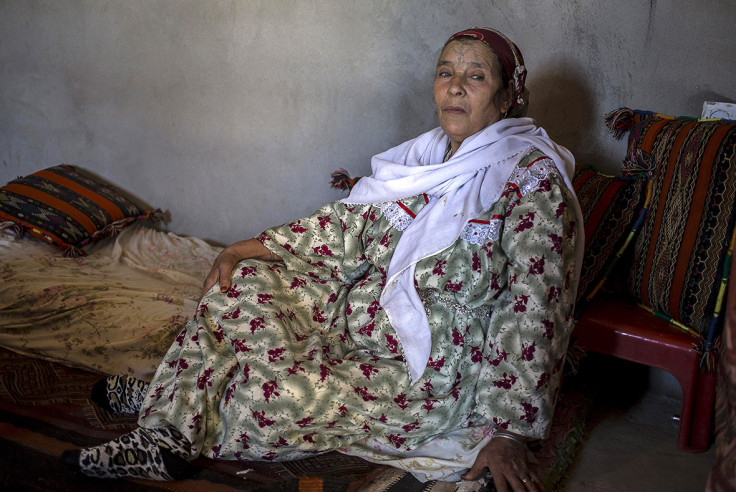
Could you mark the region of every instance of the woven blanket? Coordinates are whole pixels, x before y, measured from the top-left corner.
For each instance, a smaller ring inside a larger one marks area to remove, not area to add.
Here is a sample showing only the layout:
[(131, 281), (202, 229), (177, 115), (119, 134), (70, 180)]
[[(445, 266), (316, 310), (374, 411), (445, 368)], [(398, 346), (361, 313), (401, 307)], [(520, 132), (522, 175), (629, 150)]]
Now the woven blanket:
[[(23, 356), (0, 349), (0, 445), (3, 464), (0, 468), (0, 487), (4, 490), (59, 490), (62, 483), (69, 485), (68, 490), (100, 490), (100, 480), (73, 477), (63, 469), (59, 457), (64, 450), (99, 444), (134, 429), (137, 425), (137, 417), (112, 415), (93, 404), (88, 397), (92, 384), (101, 377), (97, 374)], [(361, 459), (336, 453), (327, 454), (293, 462), (234, 462), (197, 459), (193, 463), (197, 470), (194, 478), (165, 484), (136, 480), (104, 481), (104, 490), (113, 490), (117, 487), (128, 490), (281, 490), (320, 490), (341, 491), (357, 485), (385, 467), (374, 465)]]
[[(92, 384), (99, 379), (100, 375), (0, 349), (0, 475), (0, 490), (73, 490), (77, 491), (118, 490), (230, 491), (235, 490), (262, 491), (407, 492), (456, 490), (458, 485), (440, 482), (421, 483), (408, 473), (383, 465), (372, 464), (359, 458), (333, 452), (293, 462), (248, 462), (216, 461), (204, 458), (194, 459), (195, 475), (191, 479), (164, 483), (136, 480), (101, 480), (74, 476), (64, 469), (59, 458), (64, 450), (95, 445), (118, 436), (135, 428), (137, 420), (134, 416), (115, 416), (97, 407), (88, 398)], [(547, 484), (547, 490), (554, 491), (559, 486), (582, 441), (590, 401), (577, 391), (562, 391), (550, 437), (536, 446), (537, 469)], [(479, 490), (483, 484), (475, 483), (474, 488), (463, 488), (469, 492)]]

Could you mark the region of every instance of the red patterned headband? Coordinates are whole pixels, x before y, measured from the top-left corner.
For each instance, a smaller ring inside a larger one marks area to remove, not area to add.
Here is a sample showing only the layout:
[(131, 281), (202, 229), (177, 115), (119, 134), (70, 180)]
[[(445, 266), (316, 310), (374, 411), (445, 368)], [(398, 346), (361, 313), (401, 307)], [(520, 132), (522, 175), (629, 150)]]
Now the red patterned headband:
[(483, 42), (490, 47), (492, 51), (496, 54), (500, 61), (505, 74), (514, 84), (514, 95), (511, 107), (524, 104), (524, 91), (526, 75), (527, 73), (522, 55), (517, 46), (509, 39), (497, 30), (489, 28), (480, 28), (476, 27), (456, 33), (449, 38), (446, 44), (459, 37), (465, 36), (472, 37)]

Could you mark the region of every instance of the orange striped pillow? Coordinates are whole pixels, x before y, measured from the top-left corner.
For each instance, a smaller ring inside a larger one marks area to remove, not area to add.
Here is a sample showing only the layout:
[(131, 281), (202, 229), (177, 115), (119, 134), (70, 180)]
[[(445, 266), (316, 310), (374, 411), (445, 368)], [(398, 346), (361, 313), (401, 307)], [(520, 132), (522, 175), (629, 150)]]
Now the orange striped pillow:
[(95, 177), (73, 166), (62, 164), (17, 179), (0, 188), (0, 227), (13, 229), (20, 233), (26, 232), (63, 250), (67, 256), (78, 256), (86, 254), (82, 247), (114, 234), (134, 221), (144, 218), (159, 217), (159, 211), (143, 210), (119, 191)]
[(635, 177), (622, 178), (603, 174), (589, 166), (578, 166), (574, 174), (573, 185), (583, 213), (585, 236), (585, 248), (581, 275), (578, 287), (578, 301), (589, 294), (606, 273), (614, 260), (616, 254), (634, 225), (643, 204), (645, 180)]
[(641, 303), (662, 315), (688, 327), (711, 339), (716, 329), (718, 302), (722, 274), (736, 223), (736, 123), (723, 121), (699, 121), (692, 118), (675, 118), (653, 113), (631, 112), (628, 156), (623, 169), (631, 173), (646, 171), (652, 178), (652, 200), (634, 247), (634, 256), (629, 281), (629, 290)]

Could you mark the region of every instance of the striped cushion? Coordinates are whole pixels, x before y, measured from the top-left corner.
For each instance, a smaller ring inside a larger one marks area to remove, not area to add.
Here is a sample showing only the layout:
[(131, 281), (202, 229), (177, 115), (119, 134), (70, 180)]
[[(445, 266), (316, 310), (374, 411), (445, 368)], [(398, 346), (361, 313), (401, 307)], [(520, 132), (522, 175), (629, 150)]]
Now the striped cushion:
[(591, 167), (578, 167), (573, 178), (573, 185), (583, 213), (585, 234), (585, 248), (582, 268), (578, 291), (578, 300), (586, 297), (603, 277), (636, 220), (643, 201), (645, 181), (634, 177), (626, 178), (608, 176), (600, 173)]
[(73, 166), (61, 164), (12, 181), (0, 188), (0, 222), (4, 228), (12, 227), (20, 232), (26, 232), (63, 250), (70, 256), (84, 255), (83, 246), (113, 234), (135, 220), (151, 217), (154, 212), (143, 210), (111, 186)]
[(716, 307), (722, 273), (736, 218), (736, 124), (719, 121), (699, 121), (688, 118), (679, 119), (645, 112), (634, 112), (632, 116), (634, 124), (629, 135), (629, 150), (625, 168), (633, 173), (646, 171), (652, 178), (652, 195), (650, 207), (634, 247), (634, 258), (629, 280), (629, 290), (642, 304), (711, 339), (713, 335), (711, 325)]

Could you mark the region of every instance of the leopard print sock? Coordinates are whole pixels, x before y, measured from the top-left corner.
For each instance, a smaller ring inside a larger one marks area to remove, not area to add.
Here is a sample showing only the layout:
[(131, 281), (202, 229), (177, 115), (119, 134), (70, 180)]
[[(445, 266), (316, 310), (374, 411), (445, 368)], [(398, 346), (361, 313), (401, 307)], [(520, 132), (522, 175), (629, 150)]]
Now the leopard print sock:
[(146, 429), (140, 428), (104, 444), (90, 448), (63, 452), (62, 462), (70, 468), (87, 476), (101, 478), (113, 478), (134, 477), (160, 481), (168, 481), (184, 478), (190, 474), (189, 460), (190, 443), (180, 432), (172, 427), (159, 429)]
[(149, 384), (148, 382), (126, 375), (115, 375), (100, 380), (94, 384), (92, 390), (90, 398), (94, 402), (99, 406), (115, 414), (122, 413), (137, 413), (140, 408), (148, 390)]

